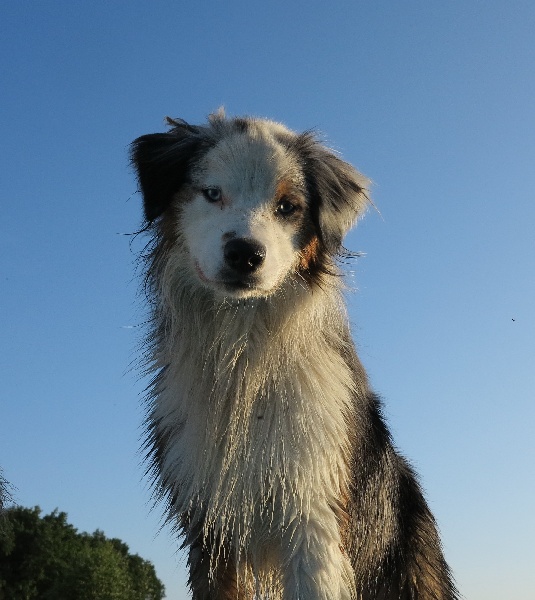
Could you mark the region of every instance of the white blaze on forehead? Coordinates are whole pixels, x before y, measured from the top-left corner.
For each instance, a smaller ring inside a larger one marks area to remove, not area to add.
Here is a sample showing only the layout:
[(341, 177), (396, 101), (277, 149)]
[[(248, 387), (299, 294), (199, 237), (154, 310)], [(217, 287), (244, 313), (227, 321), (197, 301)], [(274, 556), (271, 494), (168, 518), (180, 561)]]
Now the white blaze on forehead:
[(292, 180), (297, 185), (301, 186), (303, 182), (299, 166), (296, 161), (281, 144), (276, 141), (271, 135), (255, 135), (248, 133), (238, 133), (224, 138), (206, 154), (194, 176), (194, 181), (204, 185), (218, 185), (232, 200), (250, 197), (251, 201), (263, 199), (265, 201), (273, 198), (278, 181), (283, 178)]

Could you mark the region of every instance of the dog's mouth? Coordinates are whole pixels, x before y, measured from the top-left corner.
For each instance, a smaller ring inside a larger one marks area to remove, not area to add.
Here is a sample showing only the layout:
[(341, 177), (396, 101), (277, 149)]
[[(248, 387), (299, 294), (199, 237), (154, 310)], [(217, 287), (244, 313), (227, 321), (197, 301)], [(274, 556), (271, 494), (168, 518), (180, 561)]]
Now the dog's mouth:
[(216, 283), (217, 285), (222, 287), (227, 293), (238, 296), (256, 294), (254, 293), (260, 291), (260, 281), (258, 277), (250, 275), (237, 277), (236, 274), (223, 272)]
[(206, 276), (200, 267), (197, 261), (195, 259), (194, 266), (196, 273), (201, 281), (208, 284), (210, 283), (210, 281)]
[(238, 277), (232, 271), (223, 270), (217, 279), (209, 279), (202, 270), (197, 261), (195, 261), (194, 265), (196, 273), (200, 279), (207, 287), (233, 295), (240, 297), (244, 295), (250, 295), (255, 293), (255, 291), (260, 291), (260, 282), (258, 276), (248, 275)]
[(248, 290), (252, 290), (256, 288), (256, 282), (251, 280), (229, 279), (229, 280), (225, 279), (220, 282), (224, 287), (230, 291)]

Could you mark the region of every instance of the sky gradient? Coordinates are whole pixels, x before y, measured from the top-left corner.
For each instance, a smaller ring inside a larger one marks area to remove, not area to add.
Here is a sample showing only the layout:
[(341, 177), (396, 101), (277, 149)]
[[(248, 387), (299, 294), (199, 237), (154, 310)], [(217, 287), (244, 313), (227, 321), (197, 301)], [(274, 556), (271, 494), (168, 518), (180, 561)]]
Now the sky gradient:
[(132, 551), (153, 562), (171, 600), (188, 599), (180, 545), (161, 524), (162, 508), (153, 504), (140, 453), (145, 382), (135, 370), (144, 310), (134, 263), (144, 241), (130, 236), (141, 224), (141, 198), (128, 159), (128, 143), (141, 134), (165, 130), (165, 114), (198, 123), (223, 104), (230, 115), (248, 114), (280, 120), (295, 130), (315, 128), (326, 142), (373, 180), (372, 197), (376, 206), (346, 239), (346, 247), (365, 254), (350, 266), (349, 311), (359, 353), (375, 388), (383, 397), (396, 444), (415, 466), (441, 529), (445, 551), (462, 594), (469, 600), (535, 599), (535, 433), (535, 5), (529, 1), (374, 2), (336, 1), (127, 2), (73, 1), (4, 3), (0, 11), (1, 126), (0, 218), (0, 464), (19, 504), (66, 511), (75, 527), (124, 539)]

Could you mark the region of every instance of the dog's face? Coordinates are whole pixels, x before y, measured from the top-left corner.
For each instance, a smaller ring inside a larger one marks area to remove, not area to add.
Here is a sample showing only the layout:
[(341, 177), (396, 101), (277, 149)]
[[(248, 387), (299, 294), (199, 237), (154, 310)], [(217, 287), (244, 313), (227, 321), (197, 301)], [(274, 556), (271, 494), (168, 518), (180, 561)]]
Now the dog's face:
[(172, 220), (176, 238), (192, 282), (204, 286), (219, 295), (236, 298), (268, 296), (277, 291), (288, 278), (309, 282), (340, 249), (343, 236), (365, 206), (364, 179), (349, 165), (321, 146), (308, 134), (298, 135), (273, 122), (241, 119), (227, 120), (221, 115), (211, 116), (209, 126), (193, 127), (178, 121), (170, 133), (144, 136), (133, 143), (133, 157), (144, 197), (146, 219), (158, 227), (159, 218), (174, 211), (177, 218)]
[(223, 139), (207, 152), (192, 172), (192, 198), (183, 205), (181, 212), (180, 226), (194, 271), (202, 283), (217, 292), (236, 297), (268, 295), (278, 288), (285, 278), (298, 272), (305, 257), (304, 248), (313, 242), (314, 236), (303, 175), (295, 159), (279, 144), (268, 138), (253, 139), (245, 133), (236, 133)]

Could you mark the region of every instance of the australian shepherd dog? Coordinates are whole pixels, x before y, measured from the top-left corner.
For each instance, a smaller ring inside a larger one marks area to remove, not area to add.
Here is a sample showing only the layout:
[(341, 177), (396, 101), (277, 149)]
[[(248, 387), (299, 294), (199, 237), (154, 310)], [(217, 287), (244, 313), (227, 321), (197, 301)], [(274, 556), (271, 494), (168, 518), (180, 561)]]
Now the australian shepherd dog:
[(298, 134), (273, 121), (250, 118), (227, 118), (221, 110), (200, 126), (169, 118), (170, 131), (141, 136), (132, 143), (132, 157), (144, 203), (145, 226), (151, 237), (144, 267), (152, 314), (146, 349), (147, 369), (154, 375), (148, 396), (147, 451), (158, 494), (166, 498), (169, 518), (181, 533), (188, 553), (189, 583), (194, 600), (442, 600), (458, 598), (432, 517), (412, 468), (395, 449), (381, 412), (381, 402), (371, 389), (352, 342), (343, 296), (344, 282), (340, 264), (343, 238), (368, 205), (367, 179), (323, 145), (309, 132)]

